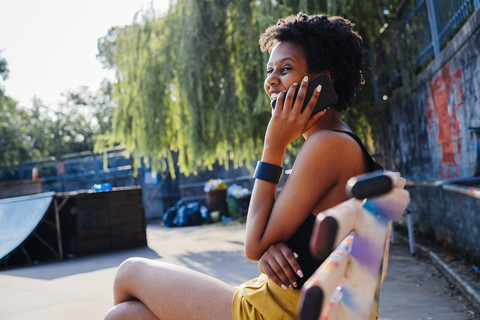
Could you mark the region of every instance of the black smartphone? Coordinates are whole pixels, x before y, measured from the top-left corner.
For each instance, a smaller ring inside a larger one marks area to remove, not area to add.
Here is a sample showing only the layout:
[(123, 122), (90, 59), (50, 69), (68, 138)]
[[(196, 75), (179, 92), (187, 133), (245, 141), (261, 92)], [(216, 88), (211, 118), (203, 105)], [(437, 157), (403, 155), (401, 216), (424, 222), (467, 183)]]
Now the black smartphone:
[[(310, 81), (308, 85), (302, 109), (302, 112), (306, 107), (311, 98), (314, 91), (318, 85), (323, 85), (315, 107), (311, 115), (313, 115), (331, 106), (335, 105), (338, 101), (338, 97), (329, 79), (326, 75), (322, 75)], [(272, 108), (275, 108), (276, 103), (277, 99), (274, 99), (271, 103)], [(299, 88), (298, 86), (294, 96), (294, 101), (295, 101)]]

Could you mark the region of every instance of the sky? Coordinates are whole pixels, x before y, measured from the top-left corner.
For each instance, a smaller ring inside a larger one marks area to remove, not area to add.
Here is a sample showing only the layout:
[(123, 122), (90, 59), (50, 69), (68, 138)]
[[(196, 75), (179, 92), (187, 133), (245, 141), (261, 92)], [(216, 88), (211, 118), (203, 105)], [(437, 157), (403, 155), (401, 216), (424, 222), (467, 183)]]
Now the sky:
[(56, 106), (62, 99), (61, 93), (87, 85), (92, 91), (96, 91), (104, 78), (114, 79), (114, 72), (103, 69), (102, 64), (96, 59), (98, 38), (104, 36), (112, 26), (122, 26), (131, 24), (137, 11), (144, 12), (152, 7), (158, 15), (167, 11), (169, 0), (0, 0), (0, 56), (7, 60), (10, 72), (6, 81), (0, 81), (7, 95), (19, 102), (21, 107), (32, 107), (32, 97), (40, 98), (47, 106)]

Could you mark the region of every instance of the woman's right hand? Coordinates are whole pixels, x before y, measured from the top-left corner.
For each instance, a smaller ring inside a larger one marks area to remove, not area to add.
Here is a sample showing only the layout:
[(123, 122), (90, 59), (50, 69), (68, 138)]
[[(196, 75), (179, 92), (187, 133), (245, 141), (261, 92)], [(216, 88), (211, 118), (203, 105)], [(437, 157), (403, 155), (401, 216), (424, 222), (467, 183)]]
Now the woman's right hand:
[[(324, 113), (318, 113), (312, 116), (314, 108), (321, 91), (321, 85), (314, 91), (305, 109), (302, 112), (302, 108), (306, 93), (308, 84), (308, 77), (306, 77), (299, 83), (293, 83), (287, 91), (283, 91), (278, 95), (276, 106), (272, 112), (272, 116), (268, 125), (265, 138), (265, 146), (275, 147), (281, 150), (285, 149), (289, 143), (293, 141), (306, 132)], [(298, 88), (298, 93), (295, 99), (294, 98)]]
[(297, 287), (298, 285), (296, 281), (296, 274), (303, 278), (303, 275), (300, 266), (297, 261), (297, 254), (292, 251), (284, 242), (280, 242), (270, 246), (258, 261), (258, 267), (261, 272), (265, 274), (275, 283), (279, 286), (285, 289), (289, 288), (292, 289)]

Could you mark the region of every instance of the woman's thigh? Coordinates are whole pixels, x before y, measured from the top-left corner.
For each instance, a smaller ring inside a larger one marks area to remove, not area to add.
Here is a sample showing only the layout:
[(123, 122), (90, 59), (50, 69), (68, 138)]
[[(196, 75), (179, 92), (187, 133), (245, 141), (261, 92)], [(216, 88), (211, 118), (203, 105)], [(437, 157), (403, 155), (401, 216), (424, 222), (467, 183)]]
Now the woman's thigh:
[(133, 299), (138, 299), (160, 319), (231, 319), (232, 298), (236, 291), (235, 288), (219, 280), (209, 276), (180, 266), (158, 261), (139, 258), (132, 258), (123, 263), (120, 267), (115, 282), (114, 296), (116, 304)]

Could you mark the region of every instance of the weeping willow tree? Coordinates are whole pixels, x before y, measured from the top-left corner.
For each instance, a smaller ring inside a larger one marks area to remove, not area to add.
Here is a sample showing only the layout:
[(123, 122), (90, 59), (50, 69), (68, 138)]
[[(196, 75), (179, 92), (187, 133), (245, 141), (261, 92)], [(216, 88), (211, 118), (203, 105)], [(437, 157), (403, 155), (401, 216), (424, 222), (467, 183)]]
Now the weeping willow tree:
[[(138, 167), (140, 159), (149, 159), (154, 170), (162, 171), (175, 162), (183, 174), (194, 173), (200, 168), (209, 168), (216, 162), (226, 165), (231, 161), (236, 165), (249, 164), (261, 154), (265, 130), (270, 114), (269, 101), (263, 89), (263, 84), (268, 56), (259, 50), (258, 37), (266, 28), (281, 17), (298, 12), (340, 14), (357, 22), (361, 31), (369, 38), (384, 24), (381, 6), (385, 7), (384, 1), (354, 1), (330, 0), (326, 1), (288, 0), (282, 1), (262, 0), (179, 0), (171, 4), (167, 14), (161, 18), (143, 17), (142, 21), (122, 28), (112, 28), (108, 35), (99, 40), (99, 57), (107, 67), (115, 68), (117, 79), (114, 89), (114, 98), (117, 103), (112, 134), (96, 146), (103, 147), (114, 142), (123, 144), (132, 155)], [(364, 121), (361, 110), (351, 119), (362, 127)], [(369, 16), (368, 22), (358, 18)]]

